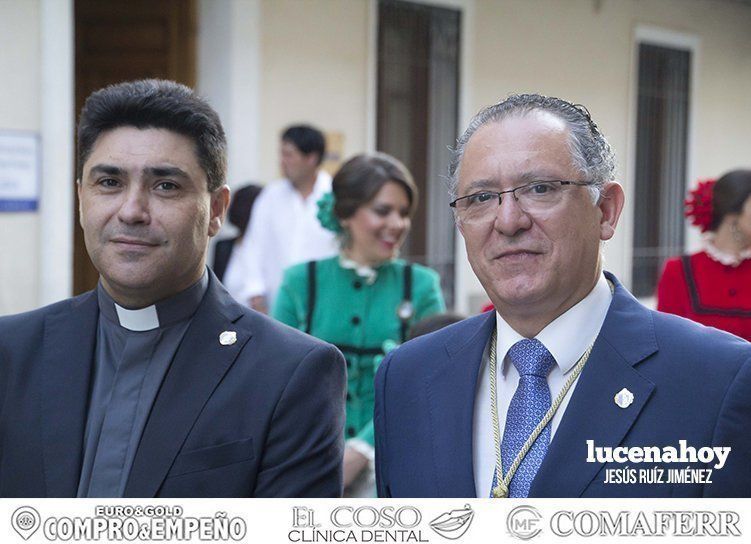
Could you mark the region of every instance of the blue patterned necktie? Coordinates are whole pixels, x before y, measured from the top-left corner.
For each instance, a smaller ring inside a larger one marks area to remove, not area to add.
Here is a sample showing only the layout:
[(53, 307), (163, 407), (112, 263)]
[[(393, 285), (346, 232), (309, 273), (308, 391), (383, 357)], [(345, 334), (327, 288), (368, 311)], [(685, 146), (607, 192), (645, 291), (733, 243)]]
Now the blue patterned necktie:
[[(507, 355), (520, 374), (519, 382), (508, 409), (501, 448), (503, 470), (508, 471), (518, 453), (551, 406), (551, 396), (547, 381), (547, 375), (555, 364), (555, 359), (540, 341), (535, 339), (525, 339), (513, 344)], [(509, 490), (509, 497), (527, 497), (533, 480), (547, 452), (551, 434), (550, 422), (540, 434), (520, 464), (510, 483)]]

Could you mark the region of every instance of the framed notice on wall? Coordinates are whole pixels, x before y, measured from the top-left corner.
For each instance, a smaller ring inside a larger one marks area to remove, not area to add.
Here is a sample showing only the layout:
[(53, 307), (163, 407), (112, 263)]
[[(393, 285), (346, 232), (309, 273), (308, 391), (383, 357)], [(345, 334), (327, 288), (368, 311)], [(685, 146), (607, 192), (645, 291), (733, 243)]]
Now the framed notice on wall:
[(325, 145), (326, 151), (322, 165), (322, 169), (333, 176), (340, 168), (344, 160), (344, 145), (345, 137), (342, 132), (331, 131), (325, 133)]
[(33, 132), (6, 130), (0, 130), (0, 212), (17, 212), (34, 211), (38, 209), (39, 189), (40, 151), (39, 136)]

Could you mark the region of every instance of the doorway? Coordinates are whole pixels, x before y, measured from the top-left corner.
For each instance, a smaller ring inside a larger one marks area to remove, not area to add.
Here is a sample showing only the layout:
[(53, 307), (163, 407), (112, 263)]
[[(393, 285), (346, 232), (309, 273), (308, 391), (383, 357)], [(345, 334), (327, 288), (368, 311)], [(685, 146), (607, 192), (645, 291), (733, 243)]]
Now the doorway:
[(398, 0), (380, 0), (378, 6), (377, 129), (377, 149), (395, 156), (407, 166), (413, 175), (420, 194), (420, 203), (412, 223), (412, 230), (402, 251), (411, 260), (431, 267), (440, 274), (442, 288), (448, 307), (453, 307), (454, 291), (454, 221), (448, 205), (447, 190), (444, 182), (450, 159), (449, 147), (455, 146), (458, 125), (460, 36), (461, 11)]
[[(76, 116), (80, 112), (86, 97), (94, 91), (107, 85), (123, 81), (148, 78), (162, 78), (174, 80), (192, 87), (196, 84), (196, 0), (75, 0), (75, 94)], [(78, 203), (76, 198), (75, 206), (74, 245), (74, 274), (73, 281), (74, 295), (95, 288), (99, 276), (87, 254), (81, 229), (78, 224)]]

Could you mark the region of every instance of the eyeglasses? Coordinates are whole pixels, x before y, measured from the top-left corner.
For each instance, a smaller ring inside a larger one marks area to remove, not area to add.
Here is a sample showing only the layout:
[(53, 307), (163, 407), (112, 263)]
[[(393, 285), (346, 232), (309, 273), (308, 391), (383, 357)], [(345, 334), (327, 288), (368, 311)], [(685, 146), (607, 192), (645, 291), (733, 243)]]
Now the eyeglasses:
[(491, 218), (501, 204), (503, 194), (511, 193), (521, 209), (525, 212), (532, 215), (550, 210), (560, 203), (565, 191), (564, 186), (586, 186), (593, 185), (593, 182), (589, 182), (554, 180), (545, 181), (534, 181), (519, 187), (500, 192), (488, 191), (483, 191), (458, 198), (450, 203), (450, 207), (454, 208), (459, 219), (464, 223), (470, 224), (483, 222)]

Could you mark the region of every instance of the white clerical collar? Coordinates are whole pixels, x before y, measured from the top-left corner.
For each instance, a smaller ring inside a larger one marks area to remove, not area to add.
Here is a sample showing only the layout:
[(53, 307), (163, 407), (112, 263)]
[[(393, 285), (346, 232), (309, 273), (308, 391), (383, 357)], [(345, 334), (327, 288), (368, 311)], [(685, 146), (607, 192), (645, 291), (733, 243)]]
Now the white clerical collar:
[(134, 310), (130, 310), (122, 307), (115, 302), (114, 305), (120, 325), (126, 329), (137, 332), (153, 330), (159, 327), (159, 320), (156, 305), (151, 305), (144, 308)]
[(161, 327), (168, 327), (191, 317), (196, 311), (208, 287), (208, 274), (205, 270), (203, 276), (192, 286), (177, 294), (144, 308), (136, 309), (128, 309), (115, 302), (100, 282), (97, 288), (98, 301), (100, 313), (112, 323), (130, 331), (139, 332), (149, 331)]
[[(544, 328), (535, 338), (541, 342), (554, 357), (558, 366), (564, 374), (571, 370), (578, 359), (595, 340), (604, 321), (612, 299), (612, 294), (605, 277), (602, 273), (594, 287), (587, 296)], [(499, 359), (504, 361), (503, 371), (504, 375), (508, 366), (505, 360), (509, 349), (517, 342), (525, 338), (517, 332), (496, 311), (497, 335), (497, 352)]]

